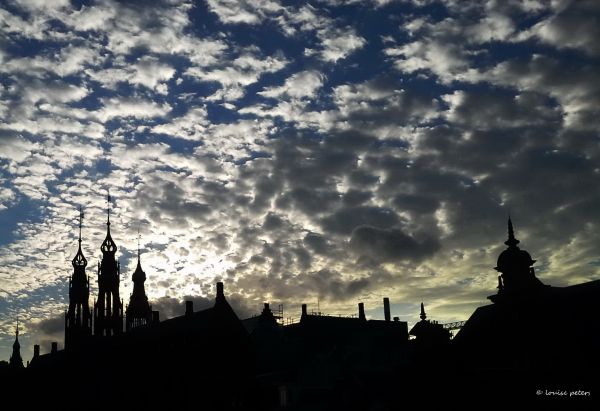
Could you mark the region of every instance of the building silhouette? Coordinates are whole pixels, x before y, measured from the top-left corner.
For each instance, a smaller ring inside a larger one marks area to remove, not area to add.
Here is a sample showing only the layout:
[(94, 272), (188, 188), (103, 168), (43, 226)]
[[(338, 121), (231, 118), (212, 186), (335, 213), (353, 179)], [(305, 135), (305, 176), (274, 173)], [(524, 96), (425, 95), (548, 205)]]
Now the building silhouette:
[[(307, 304), (302, 304), (298, 319), (285, 319), (281, 305), (275, 313), (267, 302), (259, 315), (241, 320), (227, 301), (223, 282), (217, 282), (214, 303), (210, 308), (195, 312), (192, 301), (186, 301), (184, 315), (161, 321), (157, 311), (152, 311), (144, 288), (146, 276), (142, 268), (138, 242), (138, 262), (132, 277), (134, 287), (127, 307), (126, 328), (123, 332), (122, 303), (119, 299), (119, 266), (115, 259), (116, 246), (110, 235), (110, 213), (109, 209), (106, 238), (102, 244), (102, 261), (99, 267), (99, 298), (95, 305), (93, 323), (85, 300), (89, 297), (89, 280), (84, 272), (87, 262), (81, 250), (81, 213), (78, 251), (72, 263), (74, 270), (69, 286), (69, 305), (65, 325), (65, 348), (60, 350), (55, 342), (48, 354), (40, 354), (40, 345), (34, 345), (34, 355), (23, 374), (27, 379), (11, 379), (13, 389), (34, 386), (38, 395), (54, 405), (64, 405), (64, 396), (56, 394), (68, 390), (70, 404), (88, 404), (91, 386), (94, 390), (94, 407), (107, 409), (117, 403), (127, 406), (177, 409), (192, 406), (213, 410), (392, 410), (406, 408), (408, 397), (417, 398), (421, 406), (435, 404), (439, 398), (454, 397), (461, 392), (468, 392), (469, 396), (460, 398), (462, 407), (472, 403), (480, 408), (493, 399), (497, 403), (523, 397), (535, 397), (537, 390), (547, 388), (593, 390), (598, 387), (597, 378), (587, 375), (600, 370), (600, 325), (596, 317), (600, 302), (600, 280), (567, 287), (550, 287), (537, 279), (530, 254), (519, 248), (512, 221), (508, 220), (507, 249), (500, 254), (495, 269), (500, 273), (497, 293), (489, 297), (491, 304), (477, 308), (453, 339), (450, 326), (428, 318), (423, 301), (420, 306), (420, 319), (408, 332), (408, 323), (392, 316), (389, 298), (383, 298), (383, 320), (367, 319), (364, 303), (359, 303), (355, 316), (335, 316), (309, 310)], [(18, 326), (9, 368), (21, 366)]]

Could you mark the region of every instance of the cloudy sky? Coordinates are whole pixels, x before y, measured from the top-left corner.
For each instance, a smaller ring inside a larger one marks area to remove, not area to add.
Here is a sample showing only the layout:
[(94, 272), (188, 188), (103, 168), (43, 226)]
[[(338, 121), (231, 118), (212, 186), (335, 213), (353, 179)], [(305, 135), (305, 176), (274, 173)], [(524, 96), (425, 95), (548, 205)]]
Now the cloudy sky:
[(121, 295), (128, 299), (140, 230), (143, 266), (147, 274), (146, 291), (163, 318), (179, 313), (185, 296), (194, 296), (197, 309), (211, 304), (215, 281), (222, 280), (240, 317), (259, 312), (262, 301), (285, 305), (285, 316), (298, 316), (301, 302), (329, 314), (351, 314), (362, 300), (371, 318), (382, 318), (381, 297), (390, 296), (393, 314), (411, 323), (417, 320), (419, 302), (424, 301), (431, 317), (442, 322), (465, 319), (495, 291), (497, 275), (493, 268), (506, 236), (506, 218), (510, 211), (521, 246), (532, 253), (540, 280), (559, 287), (598, 278), (600, 235), (600, 46), (599, 3), (594, 1), (318, 0), (307, 2), (277, 0), (131, 1), (7, 0), (0, 9), (0, 357), (9, 359), (17, 311), (23, 323), (22, 343), (25, 360), (31, 357), (32, 345), (62, 339), (70, 263), (76, 251), (78, 205), (84, 208), (83, 244), (95, 297), (99, 248), (105, 233), (106, 191), (112, 193), (112, 231), (122, 268)]

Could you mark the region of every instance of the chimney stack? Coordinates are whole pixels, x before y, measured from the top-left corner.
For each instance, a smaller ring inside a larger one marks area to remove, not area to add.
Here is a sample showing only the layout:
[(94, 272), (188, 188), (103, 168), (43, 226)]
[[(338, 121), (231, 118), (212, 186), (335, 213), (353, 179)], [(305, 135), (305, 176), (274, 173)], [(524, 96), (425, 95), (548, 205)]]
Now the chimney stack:
[(358, 303), (359, 315), (359, 319), (362, 320), (366, 320), (366, 318), (364, 309), (364, 305), (361, 301), (361, 303)]
[(216, 287), (217, 285), (217, 298), (224, 298), (224, 291), (223, 282), (217, 282)]
[(34, 358), (38, 357), (40, 354), (40, 346), (39, 344), (35, 344), (34, 347)]
[(307, 304), (302, 304), (302, 316), (307, 316)]
[(56, 353), (58, 349), (56, 348), (58, 347), (57, 342), (52, 342), (51, 345), (51, 353), (54, 354)]
[(397, 317), (393, 317), (394, 322), (399, 322), (399, 317), (395, 316)]
[(159, 311), (152, 311), (152, 325), (156, 325), (159, 324)]
[(193, 313), (193, 301), (189, 300), (185, 301), (185, 303), (186, 308), (185, 313), (186, 316), (191, 316)]
[(388, 297), (386, 297), (383, 299), (384, 309), (384, 313), (385, 321), (389, 322), (391, 319), (390, 306), (390, 302)]

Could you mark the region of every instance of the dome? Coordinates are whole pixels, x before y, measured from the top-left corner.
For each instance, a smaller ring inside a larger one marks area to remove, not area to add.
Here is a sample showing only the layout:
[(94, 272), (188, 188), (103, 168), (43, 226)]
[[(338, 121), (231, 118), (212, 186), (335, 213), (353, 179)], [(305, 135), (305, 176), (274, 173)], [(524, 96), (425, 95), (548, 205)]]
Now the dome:
[(503, 251), (499, 256), (497, 262), (496, 270), (501, 272), (516, 271), (527, 269), (532, 266), (535, 262), (527, 251), (519, 249), (518, 247), (510, 247)]

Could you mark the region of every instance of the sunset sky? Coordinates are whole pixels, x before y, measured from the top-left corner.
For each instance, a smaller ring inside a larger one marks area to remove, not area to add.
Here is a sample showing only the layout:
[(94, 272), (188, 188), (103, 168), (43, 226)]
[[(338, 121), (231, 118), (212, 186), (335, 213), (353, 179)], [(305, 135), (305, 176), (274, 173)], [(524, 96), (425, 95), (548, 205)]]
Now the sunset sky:
[(23, 358), (29, 360), (36, 342), (47, 352), (51, 341), (62, 343), (71, 261), (77, 250), (78, 206), (84, 207), (83, 244), (92, 286), (90, 305), (97, 294), (97, 266), (106, 229), (107, 189), (112, 194), (111, 230), (121, 265), (121, 296), (128, 302), (136, 260), (139, 228), (147, 295), (163, 319), (183, 312), (182, 299), (193, 296), (198, 310), (212, 303), (215, 281), (223, 280), (229, 300), (241, 318), (260, 312), (262, 303), (284, 304), (285, 316), (298, 317), (301, 302), (330, 314), (352, 314), (361, 300), (371, 318), (383, 318), (381, 298), (390, 297), (393, 315), (414, 324), (422, 300), (431, 318), (444, 322), (464, 320), (496, 290), (497, 274), (493, 269), (506, 237), (506, 219), (510, 212), (520, 244), (536, 259), (537, 275), (544, 283), (559, 286), (597, 279), (600, 274), (600, 7), (599, 1), (317, 0), (308, 2), (271, 0), (133, 1), (6, 0), (0, 8), (0, 358), (8, 361), (18, 312)]

